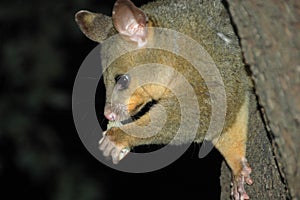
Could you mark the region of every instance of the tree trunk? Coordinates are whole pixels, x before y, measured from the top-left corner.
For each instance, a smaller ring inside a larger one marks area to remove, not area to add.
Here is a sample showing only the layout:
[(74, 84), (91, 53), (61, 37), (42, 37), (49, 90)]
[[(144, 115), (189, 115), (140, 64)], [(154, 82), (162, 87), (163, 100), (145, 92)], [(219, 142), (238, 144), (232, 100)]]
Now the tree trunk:
[[(254, 185), (246, 188), (252, 199), (300, 199), (300, 161), (299, 157), (300, 147), (299, 131), (300, 127), (300, 45), (300, 0), (294, 0), (285, 1), (267, 0), (262, 1), (250, 0), (246, 1), (234, 0), (228, 0), (229, 10), (232, 20), (236, 27), (236, 31), (240, 38), (246, 64), (249, 65), (255, 85), (255, 89), (261, 109), (260, 114), (255, 112), (256, 108), (252, 108), (251, 113), (249, 136), (247, 155), (253, 170), (252, 174), (254, 181)], [(227, 169), (223, 166), (223, 173), (221, 178), (221, 182), (228, 180), (228, 174)], [(222, 188), (222, 199), (228, 198), (229, 188)]]

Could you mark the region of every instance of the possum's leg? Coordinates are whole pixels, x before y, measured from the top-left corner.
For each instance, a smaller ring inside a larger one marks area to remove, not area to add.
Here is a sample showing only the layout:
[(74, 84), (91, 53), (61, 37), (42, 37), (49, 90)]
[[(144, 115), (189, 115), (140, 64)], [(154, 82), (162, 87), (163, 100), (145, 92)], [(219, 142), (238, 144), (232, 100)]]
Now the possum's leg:
[[(103, 156), (108, 157), (112, 156), (111, 157), (114, 164), (116, 164), (121, 160), (129, 153), (131, 148), (137, 146), (145, 144), (150, 144), (155, 139), (155, 143), (159, 143), (159, 140), (155, 136), (147, 138), (142, 138), (133, 136), (128, 133), (121, 128), (119, 128), (115, 127), (110, 129), (105, 132), (103, 132), (103, 137), (99, 142), (99, 149), (103, 152)], [(162, 139), (161, 144), (164, 144), (164, 141)]]
[(153, 139), (153, 137), (147, 138), (142, 138), (133, 136), (123, 130), (123, 128), (114, 127), (104, 132), (103, 133), (103, 137), (99, 142), (99, 149), (103, 152), (103, 156), (108, 157), (112, 156), (111, 157), (114, 164), (116, 164), (121, 160), (129, 153), (131, 148), (137, 146), (145, 144), (150, 144)]
[[(155, 105), (150, 111), (142, 116), (137, 120), (133, 122), (124, 125), (120, 127), (114, 127), (109, 129), (103, 133), (103, 138), (99, 142), (99, 148), (103, 153), (104, 157), (111, 157), (114, 164), (116, 164), (126, 156), (129, 152), (131, 148), (137, 146), (147, 144), (168, 144), (173, 137), (171, 130), (168, 134), (163, 134), (159, 131), (155, 134), (148, 136), (149, 133), (142, 129), (136, 129), (138, 125), (142, 127), (150, 124), (151, 119), (150, 115), (155, 116), (161, 116), (157, 112), (161, 112), (161, 108)], [(139, 132), (136, 134), (131, 134), (134, 132)]]
[(237, 200), (250, 199), (246, 192), (244, 188), (245, 182), (250, 185), (254, 182), (252, 180), (250, 177), (251, 169), (249, 166), (245, 157), (246, 151), (247, 132), (248, 112), (248, 104), (249, 103), (245, 102), (238, 114), (235, 122), (232, 127), (228, 129), (225, 133), (223, 133), (215, 145), (216, 147), (224, 157), (227, 163), (232, 171), (233, 182), (231, 196), (232, 194), (233, 199)]
[(112, 128), (102, 133), (104, 134), (102, 138), (99, 142), (99, 149), (103, 152), (103, 156), (108, 157), (112, 156), (112, 160), (114, 164), (116, 164), (121, 160), (128, 154), (130, 150), (130, 146), (128, 142), (131, 139), (119, 128)]

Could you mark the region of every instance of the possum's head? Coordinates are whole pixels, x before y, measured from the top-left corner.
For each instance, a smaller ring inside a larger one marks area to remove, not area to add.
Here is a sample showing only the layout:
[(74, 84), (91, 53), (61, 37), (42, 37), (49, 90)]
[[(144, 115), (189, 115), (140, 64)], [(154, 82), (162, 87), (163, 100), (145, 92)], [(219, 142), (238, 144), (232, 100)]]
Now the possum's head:
[[(104, 67), (103, 76), (106, 89), (106, 96), (105, 115), (108, 120), (113, 121), (125, 121), (137, 118), (148, 110), (159, 101), (162, 96), (167, 94), (167, 88), (161, 84), (157, 84), (162, 82), (167, 83), (171, 79), (172, 75), (168, 70), (162, 70), (162, 67), (156, 66), (144, 66), (148, 63), (164, 63), (158, 60), (168, 60), (168, 58), (162, 56), (161, 52), (147, 49), (142, 47), (152, 38), (148, 32), (148, 20), (146, 14), (138, 8), (129, 0), (119, 0), (115, 3), (112, 14), (112, 18), (98, 13), (94, 13), (87, 11), (79, 11), (76, 15), (76, 21), (84, 34), (89, 38), (94, 41), (101, 43), (109, 37), (119, 33), (121, 40), (129, 45), (136, 45), (136, 51), (128, 52), (114, 60), (109, 66)], [(113, 46), (117, 46), (117, 42), (102, 48), (101, 56), (104, 52), (110, 54), (116, 54)], [(145, 67), (136, 67), (141, 65)]]
[(131, 52), (120, 57), (114, 62), (104, 71), (103, 76), (106, 89), (106, 99), (105, 112), (104, 114), (109, 121), (122, 121), (126, 123), (139, 118), (147, 112), (162, 99), (167, 97), (170, 93), (168, 89), (168, 84), (174, 76), (173, 72), (167, 68), (156, 64), (147, 64), (150, 58), (155, 52), (146, 49), (141, 51)]

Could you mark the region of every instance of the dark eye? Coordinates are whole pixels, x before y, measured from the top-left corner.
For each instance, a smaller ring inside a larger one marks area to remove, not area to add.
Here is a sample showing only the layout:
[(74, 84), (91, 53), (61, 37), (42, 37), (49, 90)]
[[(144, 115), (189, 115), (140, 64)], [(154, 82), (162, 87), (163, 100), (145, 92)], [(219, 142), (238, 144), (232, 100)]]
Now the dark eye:
[(125, 75), (120, 75), (116, 76), (115, 80), (116, 78), (117, 89), (119, 90), (123, 90), (127, 88), (128, 88), (130, 81), (130, 76), (127, 74), (123, 74)]

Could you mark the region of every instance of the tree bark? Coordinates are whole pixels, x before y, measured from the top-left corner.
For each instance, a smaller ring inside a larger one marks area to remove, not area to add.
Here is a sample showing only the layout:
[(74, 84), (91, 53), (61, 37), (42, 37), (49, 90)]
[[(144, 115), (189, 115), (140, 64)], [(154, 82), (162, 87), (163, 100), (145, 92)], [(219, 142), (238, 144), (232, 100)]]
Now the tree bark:
[[(249, 134), (250, 138), (248, 144), (248, 160), (252, 165), (253, 171), (254, 185), (247, 188), (252, 199), (296, 199), (300, 199), (300, 161), (299, 157), (300, 147), (299, 131), (300, 127), (300, 46), (300, 1), (296, 0), (283, 1), (271, 0), (258, 1), (254, 0), (243, 1), (235, 0), (228, 0), (229, 10), (239, 36), (244, 55), (245, 62), (250, 68), (255, 85), (255, 89), (261, 109), (261, 117), (252, 110), (251, 113), (257, 115), (251, 117)], [(223, 182), (227, 177), (227, 173), (224, 172), (221, 179)], [(227, 190), (224, 187), (222, 195), (225, 198)]]

